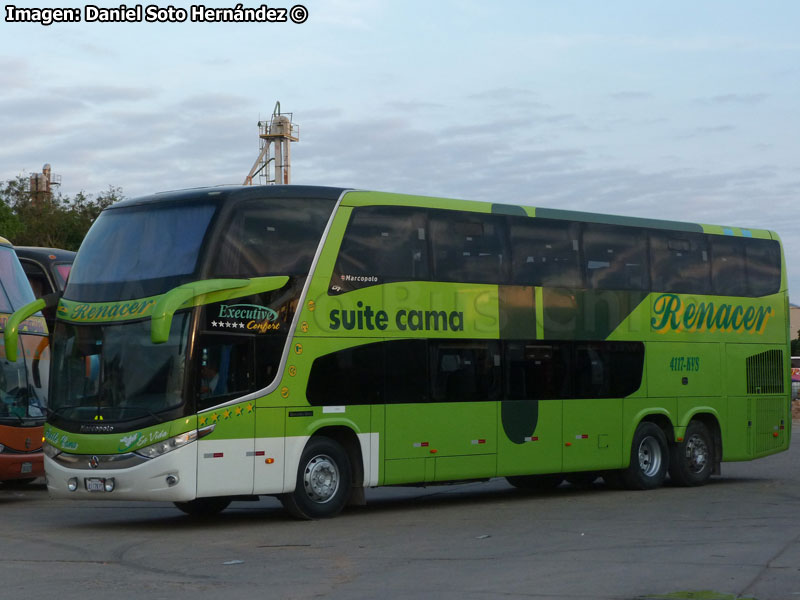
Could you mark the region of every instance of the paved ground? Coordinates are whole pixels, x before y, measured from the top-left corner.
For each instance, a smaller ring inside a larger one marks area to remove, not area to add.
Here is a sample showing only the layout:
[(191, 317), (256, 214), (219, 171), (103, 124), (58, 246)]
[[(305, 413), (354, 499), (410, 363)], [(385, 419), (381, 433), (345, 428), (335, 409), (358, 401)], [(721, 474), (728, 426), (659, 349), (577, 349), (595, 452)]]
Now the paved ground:
[(696, 490), (668, 487), (650, 492), (615, 491), (596, 483), (590, 491), (564, 486), (547, 495), (524, 495), (500, 480), (444, 487), (379, 489), (368, 492), (368, 507), (351, 510), (333, 520), (310, 522), (290, 521), (274, 499), (235, 504), (213, 521), (192, 521), (167, 504), (50, 501), (42, 484), (23, 487), (0, 485), (0, 600), (36, 597), (61, 600), (102, 598), (180, 599), (329, 598), (425, 598), (642, 599), (679, 598), (783, 600), (800, 599), (800, 443), (786, 453), (755, 462), (723, 465), (723, 476)]

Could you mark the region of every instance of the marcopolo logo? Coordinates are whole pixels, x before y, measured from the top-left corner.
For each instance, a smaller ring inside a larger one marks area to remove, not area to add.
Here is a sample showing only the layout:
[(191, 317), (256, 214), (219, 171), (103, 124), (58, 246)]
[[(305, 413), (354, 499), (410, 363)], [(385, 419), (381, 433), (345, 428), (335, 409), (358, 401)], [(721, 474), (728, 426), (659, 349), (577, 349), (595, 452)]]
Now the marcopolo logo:
[(652, 328), (659, 333), (665, 333), (670, 331), (705, 332), (734, 332), (762, 334), (769, 319), (773, 314), (772, 306), (746, 307), (740, 304), (705, 302), (684, 302), (676, 294), (662, 294), (653, 301), (653, 316), (651, 323)]

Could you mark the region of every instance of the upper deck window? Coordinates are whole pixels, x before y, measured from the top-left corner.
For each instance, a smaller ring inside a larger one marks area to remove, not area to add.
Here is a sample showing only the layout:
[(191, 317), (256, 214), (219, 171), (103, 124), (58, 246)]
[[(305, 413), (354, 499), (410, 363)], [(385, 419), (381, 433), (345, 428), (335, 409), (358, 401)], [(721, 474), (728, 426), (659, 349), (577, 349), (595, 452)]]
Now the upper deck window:
[(242, 202), (232, 209), (228, 218), (221, 228), (222, 235), (219, 250), (213, 253), (211, 276), (229, 278), (274, 275), (304, 275), (308, 273), (321, 237), (329, 218), (332, 207), (331, 203), (310, 199), (254, 199)]
[(132, 299), (157, 295), (196, 278), (202, 244), (217, 206), (207, 203), (169, 203), (105, 210), (90, 229), (73, 266), (65, 296), (70, 299), (92, 302)]

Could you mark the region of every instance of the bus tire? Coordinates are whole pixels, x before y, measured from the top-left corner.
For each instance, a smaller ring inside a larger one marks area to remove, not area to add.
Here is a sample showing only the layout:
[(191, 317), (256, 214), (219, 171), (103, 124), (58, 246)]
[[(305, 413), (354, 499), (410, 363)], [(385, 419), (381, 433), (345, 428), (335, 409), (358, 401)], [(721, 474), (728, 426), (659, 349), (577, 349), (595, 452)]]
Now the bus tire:
[(643, 421), (638, 425), (633, 437), (629, 466), (621, 472), (623, 484), (626, 488), (634, 490), (645, 490), (654, 489), (662, 485), (666, 477), (669, 465), (669, 451), (665, 434), (655, 423)]
[(683, 440), (672, 445), (669, 471), (671, 479), (675, 484), (682, 486), (697, 486), (705, 484), (712, 474), (715, 459), (714, 454), (714, 446), (711, 434), (705, 424), (694, 419), (688, 425)]
[(231, 502), (231, 499), (227, 497), (212, 497), (210, 498), (198, 498), (194, 500), (183, 502), (175, 502), (174, 505), (180, 510), (188, 515), (195, 517), (210, 517), (216, 515), (226, 509)]
[(546, 491), (555, 489), (563, 482), (563, 474), (542, 474), (540, 475), (528, 475), (510, 476), (506, 477), (507, 482), (516, 488), (527, 491)]
[(335, 440), (323, 436), (311, 438), (303, 451), (298, 468), (296, 486), (294, 492), (282, 494), (280, 500), (286, 510), (297, 519), (308, 520), (333, 517), (339, 513), (347, 503), (350, 495), (352, 478), (350, 461), (344, 448)]

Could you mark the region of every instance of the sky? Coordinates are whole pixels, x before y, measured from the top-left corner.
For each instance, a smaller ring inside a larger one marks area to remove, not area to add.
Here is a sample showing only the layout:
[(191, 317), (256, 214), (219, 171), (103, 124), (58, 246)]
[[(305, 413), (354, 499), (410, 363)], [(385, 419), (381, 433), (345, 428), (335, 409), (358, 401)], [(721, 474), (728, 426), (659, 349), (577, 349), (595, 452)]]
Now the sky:
[[(774, 230), (784, 241), (792, 303), (800, 304), (800, 36), (800, 3), (784, 0), (756, 3), (727, 0), (598, 1), (303, 0), (306, 22), (140, 22), (10, 23), (7, 3), (0, 21), (0, 181), (40, 171), (45, 162), (61, 177), (61, 192), (97, 194), (118, 186), (127, 197), (180, 188), (242, 183), (259, 154), (258, 121), (270, 118), (277, 101), (299, 127), (300, 141), (292, 145), (292, 183), (340, 186)], [(19, 8), (75, 7), (85, 18), (87, 3), (22, 1), (12, 5)], [(234, 8), (236, 2), (209, 0), (205, 8)], [(294, 4), (280, 0), (269, 7), (291, 9)], [(88, 5), (119, 8), (120, 2)]]

